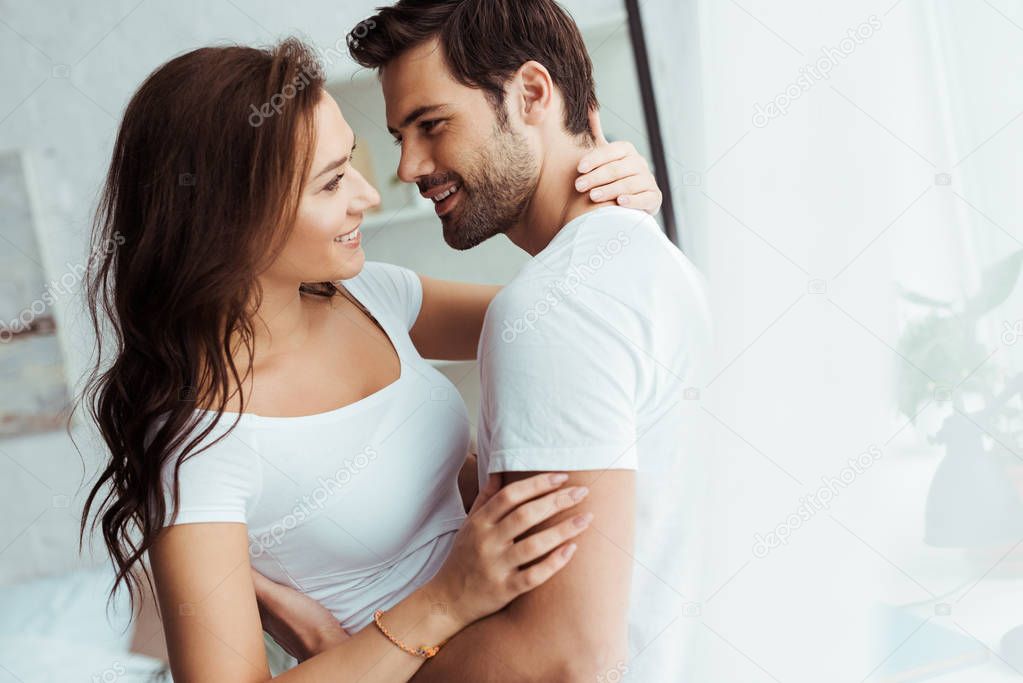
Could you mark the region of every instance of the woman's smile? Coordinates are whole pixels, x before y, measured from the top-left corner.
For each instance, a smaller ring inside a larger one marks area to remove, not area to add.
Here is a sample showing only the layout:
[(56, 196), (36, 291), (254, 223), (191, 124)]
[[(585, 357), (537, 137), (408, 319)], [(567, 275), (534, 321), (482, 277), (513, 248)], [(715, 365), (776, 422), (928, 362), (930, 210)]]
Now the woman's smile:
[(351, 231), (335, 238), (334, 241), (341, 244), (346, 247), (354, 249), (359, 247), (361, 243), (361, 224)]

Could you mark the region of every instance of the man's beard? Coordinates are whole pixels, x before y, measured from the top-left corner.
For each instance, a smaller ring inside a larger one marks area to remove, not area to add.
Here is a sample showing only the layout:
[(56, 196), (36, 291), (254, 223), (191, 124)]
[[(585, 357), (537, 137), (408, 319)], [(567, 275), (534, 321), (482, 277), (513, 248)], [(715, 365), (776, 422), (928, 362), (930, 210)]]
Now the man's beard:
[(537, 164), (524, 138), (512, 131), (495, 126), (492, 145), (482, 148), (467, 167), (468, 173), (462, 177), (460, 193), (465, 193), (452, 213), (442, 219), (445, 240), (450, 247), (459, 250), (468, 250), (498, 234), (505, 233), (517, 224), (535, 191), (537, 182)]

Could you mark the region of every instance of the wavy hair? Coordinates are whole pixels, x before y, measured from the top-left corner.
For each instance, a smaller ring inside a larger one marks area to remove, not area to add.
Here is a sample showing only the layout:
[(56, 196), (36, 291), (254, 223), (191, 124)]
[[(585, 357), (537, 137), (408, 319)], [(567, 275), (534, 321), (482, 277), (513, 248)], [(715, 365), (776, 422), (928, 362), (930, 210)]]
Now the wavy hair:
[[(117, 574), (110, 598), (122, 584), (127, 586), (133, 607), (143, 588), (136, 564), (151, 584), (151, 574), (141, 561), (171, 513), (176, 516), (180, 465), (228, 435), (207, 441), (235, 396), (244, 412), (243, 386), (253, 368), (253, 314), (262, 298), (257, 278), (284, 245), (297, 213), (300, 188), (307, 180), (315, 138), (314, 110), (323, 91), (323, 71), (311, 47), (291, 37), (267, 49), (238, 46), (204, 47), (179, 56), (152, 72), (131, 99), (121, 124), (93, 226), (92, 243), (120, 245), (101, 251), (87, 273), (86, 294), (97, 343), (95, 363), (78, 400), (98, 427), (110, 457), (90, 491), (82, 513), (79, 543), (98, 527)], [(303, 285), (304, 290), (327, 297), (338, 293), (331, 283)], [(163, 491), (162, 472), (173, 465), (173, 495), (169, 501)], [(215, 418), (206, 421), (199, 409), (210, 411)]]

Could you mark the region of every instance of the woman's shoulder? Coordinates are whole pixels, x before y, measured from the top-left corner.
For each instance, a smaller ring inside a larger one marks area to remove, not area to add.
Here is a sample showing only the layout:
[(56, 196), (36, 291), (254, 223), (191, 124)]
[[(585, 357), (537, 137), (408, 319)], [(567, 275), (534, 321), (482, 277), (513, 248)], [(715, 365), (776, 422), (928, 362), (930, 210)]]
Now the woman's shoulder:
[[(216, 414), (208, 411), (196, 411), (194, 427), (184, 439), (181, 447), (171, 454), (163, 464), (161, 478), (168, 502), (174, 498), (175, 480), (177, 484), (178, 515), (174, 523), (215, 522), (246, 522), (252, 509), (259, 497), (262, 487), (262, 468), (258, 430), (250, 428), (249, 415), (224, 414), (217, 419)], [(172, 506), (168, 504), (168, 524)]]
[(338, 282), (346, 289), (379, 319), (381, 313), (395, 316), (407, 330), (411, 328), (418, 316), (422, 305), (422, 283), (418, 275), (410, 269), (392, 264), (368, 261), (358, 275), (353, 278)]

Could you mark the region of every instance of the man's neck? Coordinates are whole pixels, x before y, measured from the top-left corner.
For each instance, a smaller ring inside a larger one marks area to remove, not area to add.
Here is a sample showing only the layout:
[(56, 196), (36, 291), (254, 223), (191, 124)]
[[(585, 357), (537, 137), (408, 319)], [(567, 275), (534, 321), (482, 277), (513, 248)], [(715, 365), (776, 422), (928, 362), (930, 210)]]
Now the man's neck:
[(535, 193), (517, 225), (506, 233), (508, 238), (517, 246), (533, 256), (542, 252), (566, 224), (583, 215), (598, 208), (616, 205), (614, 201), (595, 203), (589, 199), (589, 195), (575, 190), (575, 182), (578, 176), (578, 164), (588, 150), (572, 145), (563, 153), (549, 153), (542, 165)]

